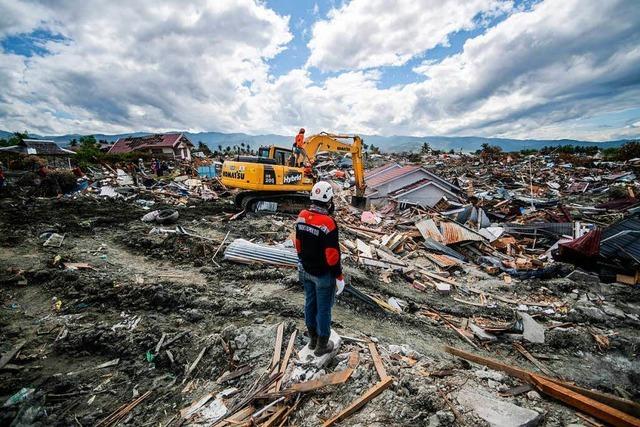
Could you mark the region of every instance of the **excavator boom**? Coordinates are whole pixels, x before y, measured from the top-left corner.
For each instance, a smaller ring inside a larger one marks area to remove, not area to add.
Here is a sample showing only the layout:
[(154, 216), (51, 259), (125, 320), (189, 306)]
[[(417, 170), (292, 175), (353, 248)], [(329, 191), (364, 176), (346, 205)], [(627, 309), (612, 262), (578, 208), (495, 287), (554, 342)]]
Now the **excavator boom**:
[[(304, 143), (304, 148), (309, 160), (313, 162), (317, 153), (322, 151), (343, 153), (342, 154), (350, 153), (351, 155), (356, 187), (356, 196), (363, 198), (365, 192), (364, 169), (362, 150), (363, 141), (358, 135), (349, 135), (331, 134), (324, 132), (319, 133), (321, 134), (313, 135), (306, 139)], [(341, 140), (354, 140), (351, 144)]]

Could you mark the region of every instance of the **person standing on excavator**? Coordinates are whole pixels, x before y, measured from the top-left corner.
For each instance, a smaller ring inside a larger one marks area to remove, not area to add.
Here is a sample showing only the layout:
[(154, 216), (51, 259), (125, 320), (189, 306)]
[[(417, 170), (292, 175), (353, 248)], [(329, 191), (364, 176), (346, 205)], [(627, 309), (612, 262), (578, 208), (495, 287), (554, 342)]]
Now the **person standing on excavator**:
[(341, 267), (341, 257), (337, 224), (331, 215), (334, 211), (333, 190), (328, 182), (320, 181), (313, 186), (310, 197), (311, 205), (308, 209), (302, 210), (297, 219), (295, 244), (299, 260), (299, 278), (304, 287), (305, 297), (305, 321), (310, 339), (309, 347), (317, 357), (333, 351), (333, 344), (330, 340), (331, 330), (331, 312), (335, 300), (335, 296), (341, 294), (345, 285)]
[(304, 148), (304, 139), (305, 129), (301, 128), (295, 138), (293, 146), (294, 153), (296, 154), (296, 163), (301, 163), (298, 156), (302, 155), (304, 160), (308, 160), (308, 157)]

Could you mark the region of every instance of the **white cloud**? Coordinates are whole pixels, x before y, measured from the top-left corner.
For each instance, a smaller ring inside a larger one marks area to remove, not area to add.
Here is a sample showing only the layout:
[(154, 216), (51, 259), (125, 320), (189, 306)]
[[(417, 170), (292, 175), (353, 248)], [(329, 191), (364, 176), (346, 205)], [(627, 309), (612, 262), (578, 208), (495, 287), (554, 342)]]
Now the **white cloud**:
[(386, 65), (402, 65), (415, 56), (439, 45), (448, 45), (448, 36), (456, 31), (473, 29), (477, 25), (473, 19), (480, 14), (489, 14), (493, 16), (511, 9), (511, 2), (499, 0), (470, 0), (462, 2), (453, 0), (353, 0), (347, 4), (329, 12), (327, 20), (318, 21), (313, 27), (312, 38), (308, 44), (311, 53), (307, 64), (328, 71), (368, 68)]
[[(310, 68), (294, 69), (277, 78), (270, 76), (268, 61), (284, 50), (291, 38), (289, 17), (280, 16), (260, 2), (248, 0), (181, 2), (138, 1), (125, 8), (108, 0), (88, 2), (65, 0), (50, 8), (49, 2), (0, 4), (12, 19), (0, 19), (0, 34), (26, 33), (40, 27), (68, 38), (63, 42), (47, 42), (51, 55), (27, 57), (0, 52), (0, 129), (33, 131), (44, 134), (78, 132), (82, 133), (183, 130), (209, 130), (257, 133), (294, 133), (297, 128), (390, 135), (420, 135), (441, 134), (545, 138), (609, 139), (638, 136), (637, 119), (617, 127), (596, 125), (590, 118), (640, 107), (640, 11), (635, 0), (588, 2), (576, 0), (546, 0), (529, 11), (517, 11), (481, 35), (467, 41), (462, 51), (438, 62), (425, 62), (414, 68), (425, 79), (382, 89), (383, 71), (369, 64), (405, 61), (437, 43), (444, 43), (451, 28), (472, 24), (478, 10), (498, 14), (491, 1), (465, 2), (464, 11), (439, 21), (423, 10), (408, 9), (427, 31), (417, 33), (404, 8), (388, 6), (380, 17), (350, 23), (368, 27), (375, 43), (368, 47), (371, 57), (357, 52), (348, 66), (356, 68), (333, 74), (323, 82), (314, 82)], [(318, 54), (318, 49), (309, 58), (328, 68), (346, 63)], [(356, 0), (335, 10), (324, 24), (340, 22)], [(336, 46), (336, 59), (346, 53)], [(436, 34), (415, 43), (425, 33)], [(399, 40), (409, 40), (406, 47)]]
[(25, 14), (13, 13), (23, 21), (10, 31), (29, 32), (41, 27), (69, 38), (65, 43), (47, 43), (52, 55), (27, 58), (5, 53), (0, 55), (0, 72), (6, 85), (3, 91), (0, 118), (3, 127), (12, 129), (25, 127), (42, 132), (64, 132), (72, 128), (79, 131), (101, 131), (113, 132), (132, 129), (232, 129), (238, 125), (232, 113), (249, 94), (245, 83), (267, 78), (268, 68), (265, 61), (279, 53), (291, 39), (288, 18), (280, 16), (260, 3), (250, 0), (184, 2), (177, 0), (169, 2), (137, 1), (127, 6), (109, 0), (86, 2), (79, 0), (67, 0), (50, 7), (35, 3), (33, 11), (39, 11), (38, 19), (31, 19)]
[[(599, 113), (611, 108), (617, 109), (638, 105), (640, 58), (640, 9), (634, 1), (583, 2), (576, 0), (548, 0), (534, 7), (533, 11), (515, 14), (482, 35), (466, 42), (463, 51), (438, 63), (426, 63), (415, 69), (429, 78), (422, 86), (425, 96), (440, 106), (439, 113), (431, 118), (442, 123), (441, 131), (454, 133), (463, 132), (501, 133), (522, 136), (545, 125)], [(415, 114), (421, 114), (418, 105)]]

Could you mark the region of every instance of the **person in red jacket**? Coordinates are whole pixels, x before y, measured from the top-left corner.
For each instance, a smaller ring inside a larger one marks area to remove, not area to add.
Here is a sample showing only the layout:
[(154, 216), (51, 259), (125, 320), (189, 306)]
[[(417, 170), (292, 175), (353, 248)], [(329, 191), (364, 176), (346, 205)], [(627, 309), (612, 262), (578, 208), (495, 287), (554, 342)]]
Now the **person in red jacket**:
[(341, 259), (338, 230), (336, 222), (331, 216), (334, 207), (333, 202), (333, 191), (331, 186), (328, 182), (320, 181), (313, 186), (310, 197), (311, 205), (309, 209), (302, 210), (298, 217), (296, 225), (296, 240), (295, 244), (299, 260), (299, 278), (304, 287), (305, 297), (305, 321), (310, 339), (309, 348), (313, 350), (316, 357), (333, 351), (333, 344), (330, 340), (331, 328), (331, 312), (336, 296), (343, 292), (345, 285), (341, 267)]

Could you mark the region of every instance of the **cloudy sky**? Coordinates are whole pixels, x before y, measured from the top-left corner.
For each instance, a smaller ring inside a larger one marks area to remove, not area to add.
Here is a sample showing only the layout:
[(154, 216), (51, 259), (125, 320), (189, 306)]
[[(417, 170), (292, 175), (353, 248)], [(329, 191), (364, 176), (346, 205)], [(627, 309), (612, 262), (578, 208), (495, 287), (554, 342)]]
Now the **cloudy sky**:
[(91, 0), (0, 0), (0, 130), (24, 130), (44, 134), (180, 130), (293, 134), (301, 125), (312, 131), (326, 130), (387, 135), (466, 135), (526, 138), (570, 138), (601, 140), (640, 136), (640, 9), (638, 0), (523, 0), (327, 0), (323, 1), (255, 0)]

